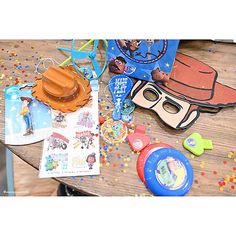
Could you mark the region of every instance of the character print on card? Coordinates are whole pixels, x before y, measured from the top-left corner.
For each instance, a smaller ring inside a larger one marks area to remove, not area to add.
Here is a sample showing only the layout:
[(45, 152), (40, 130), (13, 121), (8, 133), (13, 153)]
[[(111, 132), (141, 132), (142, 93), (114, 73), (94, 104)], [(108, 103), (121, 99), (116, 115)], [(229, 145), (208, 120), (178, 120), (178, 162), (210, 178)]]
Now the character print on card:
[(51, 154), (46, 157), (45, 170), (48, 171), (52, 171), (57, 170), (57, 171), (65, 169), (67, 169), (68, 163), (68, 154), (64, 154), (60, 153), (58, 154)]
[(90, 153), (86, 155), (80, 155), (73, 157), (72, 162), (73, 169), (74, 168), (78, 168), (82, 169), (83, 168), (85, 170), (92, 170), (94, 165), (96, 162), (96, 153)]
[(64, 150), (67, 149), (67, 144), (68, 146), (69, 141), (66, 137), (61, 134), (54, 132), (53, 133), (47, 140), (48, 140), (48, 146), (47, 150), (51, 150), (58, 149)]
[(13, 145), (23, 145), (37, 142), (42, 140), (46, 138), (52, 134), (51, 109), (44, 104), (39, 101), (32, 96), (31, 91), (33, 85), (31, 82), (26, 84), (16, 85), (7, 87), (4, 91), (5, 101), (5, 143)]
[(93, 132), (89, 131), (83, 131), (81, 132), (76, 132), (75, 137), (73, 137), (77, 140), (76, 141), (73, 145), (74, 148), (88, 149), (96, 147), (94, 145), (95, 136), (96, 137), (98, 137), (98, 134), (94, 134)]
[(80, 126), (88, 128), (92, 128), (95, 123), (94, 119), (93, 121), (93, 116), (91, 112), (87, 110), (82, 112), (78, 115), (77, 125)]
[(96, 161), (96, 154), (94, 153), (92, 153), (88, 155), (86, 159), (86, 161), (90, 170), (93, 169), (93, 166)]
[(67, 126), (67, 122), (66, 118), (67, 114), (62, 112), (53, 110), (52, 115), (52, 124), (53, 128), (66, 128)]

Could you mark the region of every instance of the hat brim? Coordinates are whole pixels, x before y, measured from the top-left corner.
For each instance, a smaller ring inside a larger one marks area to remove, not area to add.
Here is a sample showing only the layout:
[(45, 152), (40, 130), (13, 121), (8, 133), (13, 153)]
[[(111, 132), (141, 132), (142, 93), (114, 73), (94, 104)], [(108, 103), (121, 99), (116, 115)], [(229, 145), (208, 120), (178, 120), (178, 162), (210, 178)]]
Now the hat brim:
[(63, 112), (73, 112), (77, 110), (78, 108), (82, 107), (88, 103), (91, 99), (91, 89), (90, 82), (82, 78), (77, 78), (76, 76), (77, 81), (81, 88), (79, 91), (78, 95), (73, 98), (75, 99), (68, 101), (63, 101), (57, 100), (48, 96), (47, 95), (44, 91), (42, 78), (36, 80), (36, 83), (34, 87), (33, 85), (32, 91), (32, 95), (38, 100), (44, 103), (52, 108), (56, 110), (59, 110)]

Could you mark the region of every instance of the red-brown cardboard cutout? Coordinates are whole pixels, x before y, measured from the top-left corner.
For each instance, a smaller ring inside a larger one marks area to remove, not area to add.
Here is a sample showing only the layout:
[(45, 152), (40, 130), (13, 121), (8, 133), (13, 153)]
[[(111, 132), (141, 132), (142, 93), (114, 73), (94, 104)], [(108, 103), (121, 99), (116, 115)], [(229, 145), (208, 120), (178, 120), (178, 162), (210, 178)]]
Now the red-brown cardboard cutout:
[[(177, 53), (175, 61), (169, 82), (165, 85), (157, 83), (146, 82), (138, 81), (134, 86), (131, 92), (131, 96), (134, 103), (143, 107), (154, 110), (165, 123), (176, 129), (185, 129), (192, 125), (199, 116), (200, 112), (203, 108), (219, 108), (232, 106), (236, 106), (236, 90), (225, 85), (218, 83), (217, 80), (218, 74), (216, 70), (202, 62), (189, 56), (179, 53)], [(166, 103), (169, 103), (177, 107), (178, 111), (177, 113), (169, 113), (163, 108)], [(151, 100), (144, 95), (147, 91), (156, 94), (156, 99)]]

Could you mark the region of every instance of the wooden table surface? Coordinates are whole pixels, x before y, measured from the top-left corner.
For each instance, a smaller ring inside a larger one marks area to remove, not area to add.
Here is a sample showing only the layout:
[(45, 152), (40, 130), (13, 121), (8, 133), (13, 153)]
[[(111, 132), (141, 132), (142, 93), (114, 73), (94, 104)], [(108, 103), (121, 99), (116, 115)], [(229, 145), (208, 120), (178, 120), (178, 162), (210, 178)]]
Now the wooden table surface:
[[(236, 185), (233, 181), (236, 174), (236, 154), (230, 156), (230, 152), (236, 152), (236, 108), (226, 108), (215, 114), (209, 113), (202, 113), (200, 117), (194, 125), (188, 129), (183, 131), (177, 131), (170, 128), (163, 124), (157, 116), (151, 111), (140, 108), (136, 108), (134, 114), (135, 120), (135, 124), (144, 124), (147, 128), (147, 132), (151, 137), (153, 142), (163, 141), (173, 146), (181, 151), (189, 158), (194, 170), (194, 183), (188, 195), (236, 195)], [(123, 143), (118, 146), (107, 146), (101, 138), (100, 145), (104, 158), (101, 167), (101, 175), (92, 177), (79, 177), (57, 178), (57, 180), (74, 187), (85, 193), (92, 195), (107, 196), (147, 196), (151, 195), (144, 185), (139, 179), (136, 170), (136, 162), (138, 155), (133, 153), (127, 143)], [(54, 40), (43, 41), (14, 40), (10, 41), (0, 41), (0, 137), (0, 141), (4, 143), (4, 97), (3, 90), (5, 86), (16, 84), (14, 79), (18, 78), (20, 82), (34, 81), (36, 75), (34, 71), (39, 59), (49, 57), (53, 58), (60, 62), (67, 57), (56, 49), (59, 46), (70, 47), (70, 41)], [(219, 75), (218, 81), (236, 89), (236, 44), (217, 43), (210, 41), (182, 41), (179, 47), (179, 51), (196, 58), (208, 64), (217, 70)], [(199, 132), (204, 138), (213, 139), (214, 149), (210, 151), (206, 151), (201, 157), (195, 157), (182, 147), (182, 141), (193, 132)], [(34, 144), (23, 146), (8, 146), (10, 150), (32, 166), (38, 169), (42, 153), (42, 141)], [(107, 69), (100, 80), (100, 86), (99, 97), (102, 98), (101, 107), (102, 114), (108, 114), (112, 106), (106, 98), (110, 93), (105, 89), (110, 76)], [(224, 185), (220, 188), (218, 182), (224, 180)], [(22, 66), (22, 70), (16, 67), (20, 62)], [(103, 53), (100, 57), (104, 58)]]

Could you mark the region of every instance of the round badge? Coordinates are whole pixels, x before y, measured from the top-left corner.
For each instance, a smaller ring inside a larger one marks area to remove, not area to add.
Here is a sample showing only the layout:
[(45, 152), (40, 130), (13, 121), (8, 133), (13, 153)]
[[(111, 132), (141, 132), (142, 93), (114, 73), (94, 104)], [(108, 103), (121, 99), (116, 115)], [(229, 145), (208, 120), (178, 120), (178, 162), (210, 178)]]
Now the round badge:
[(101, 129), (101, 135), (105, 141), (112, 144), (124, 142), (128, 134), (128, 130), (127, 128), (122, 121), (115, 121), (112, 119), (108, 119), (102, 124)]
[(138, 175), (142, 182), (146, 184), (146, 182), (144, 176), (144, 166), (146, 161), (150, 154), (157, 150), (158, 150), (162, 148), (173, 148), (173, 147), (167, 144), (163, 143), (154, 143), (149, 145), (142, 150), (137, 160), (136, 168), (137, 168)]
[(164, 148), (152, 152), (146, 161), (144, 169), (144, 174), (147, 186), (154, 195), (161, 196), (183, 196), (188, 193), (192, 185), (193, 181), (193, 170), (191, 165), (187, 158), (184, 155), (184, 154), (177, 150), (169, 148)]
[(129, 115), (130, 114), (134, 111), (135, 107), (135, 104), (131, 101), (133, 100), (127, 99), (125, 99), (124, 104), (122, 109), (121, 114), (125, 115)]

